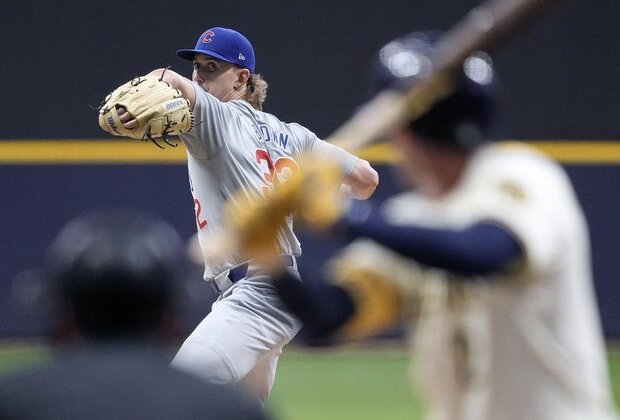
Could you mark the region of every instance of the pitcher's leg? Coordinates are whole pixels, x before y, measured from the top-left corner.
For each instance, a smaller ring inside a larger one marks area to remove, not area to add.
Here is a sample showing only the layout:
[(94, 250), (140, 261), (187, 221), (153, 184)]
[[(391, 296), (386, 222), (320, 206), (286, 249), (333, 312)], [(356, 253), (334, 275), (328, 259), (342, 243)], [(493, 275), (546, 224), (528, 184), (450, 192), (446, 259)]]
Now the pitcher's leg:
[(172, 362), (172, 366), (214, 383), (236, 384), (250, 374), (246, 383), (252, 388), (249, 390), (265, 401), (273, 383), (277, 361), (283, 346), (293, 338), (301, 326), (298, 320), (288, 313), (270, 285), (257, 285), (251, 282), (242, 281), (234, 287), (231, 293), (215, 303), (212, 310), (185, 341)]
[(275, 349), (265, 354), (261, 360), (256, 365), (241, 381), (243, 387), (258, 392), (261, 401), (267, 401), (269, 397), (271, 389), (275, 380), (276, 368), (279, 357), (282, 353), (282, 348), (278, 349)]

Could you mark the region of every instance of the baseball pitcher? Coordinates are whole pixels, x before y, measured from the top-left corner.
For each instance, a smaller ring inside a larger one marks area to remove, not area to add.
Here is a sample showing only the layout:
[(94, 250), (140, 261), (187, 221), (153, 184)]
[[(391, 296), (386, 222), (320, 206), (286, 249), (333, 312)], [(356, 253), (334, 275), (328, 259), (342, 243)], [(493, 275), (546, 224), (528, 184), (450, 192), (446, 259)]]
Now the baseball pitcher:
[[(367, 162), (321, 140), (305, 127), (295, 123), (285, 123), (272, 114), (261, 111), (266, 95), (267, 83), (255, 70), (254, 50), (248, 39), (237, 31), (215, 26), (200, 35), (194, 48), (178, 50), (177, 55), (193, 64), (192, 80), (188, 79), (170, 70), (157, 69), (122, 86), (108, 97), (100, 111), (100, 124), (108, 133), (161, 142), (178, 133), (187, 150), (189, 182), (194, 204), (199, 243), (205, 254), (220, 246), (218, 233), (222, 225), (224, 204), (228, 201), (233, 208), (243, 207), (248, 199), (256, 199), (271, 194), (275, 185), (281, 185), (310, 160), (333, 161), (345, 190), (355, 198), (366, 199), (372, 194), (378, 182), (378, 175)], [(267, 399), (274, 380), (276, 364), (283, 347), (295, 336), (301, 325), (298, 319), (283, 306), (258, 263), (247, 260), (245, 253), (228, 250), (216, 263), (207, 262), (204, 277), (220, 295), (210, 312), (183, 344), (172, 363), (173, 367), (185, 370), (213, 382), (246, 385), (263, 401)], [(301, 254), (300, 244), (294, 233), (292, 216), (285, 213), (283, 223), (276, 226), (277, 238), (270, 252), (285, 266), (296, 272), (296, 257)], [(252, 222), (257, 230), (270, 222), (264, 219)], [(159, 90), (166, 91), (165, 96), (151, 93)]]

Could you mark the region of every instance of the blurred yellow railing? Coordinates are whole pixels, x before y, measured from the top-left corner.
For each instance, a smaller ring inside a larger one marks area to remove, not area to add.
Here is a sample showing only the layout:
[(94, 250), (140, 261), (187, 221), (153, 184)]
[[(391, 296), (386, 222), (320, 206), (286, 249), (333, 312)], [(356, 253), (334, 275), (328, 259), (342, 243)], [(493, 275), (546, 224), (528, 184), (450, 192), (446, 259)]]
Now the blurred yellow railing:
[[(186, 154), (184, 146), (159, 148), (154, 145), (137, 140), (121, 139), (90, 140), (86, 139), (42, 139), (40, 140), (0, 140), (0, 164), (8, 165), (31, 164), (181, 164), (186, 162)], [(526, 141), (526, 143), (538, 149), (557, 161), (568, 164), (601, 165), (614, 165), (620, 163), (620, 141)], [(356, 154), (376, 164), (389, 164), (397, 162), (399, 158), (398, 153), (387, 143), (381, 142), (362, 149)]]

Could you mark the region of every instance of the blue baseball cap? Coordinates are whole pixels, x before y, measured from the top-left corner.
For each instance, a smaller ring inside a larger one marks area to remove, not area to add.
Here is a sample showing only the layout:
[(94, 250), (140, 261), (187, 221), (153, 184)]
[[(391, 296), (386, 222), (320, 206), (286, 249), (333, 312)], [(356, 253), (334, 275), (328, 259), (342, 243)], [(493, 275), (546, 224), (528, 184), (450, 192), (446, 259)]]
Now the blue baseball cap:
[(254, 72), (255, 62), (255, 57), (254, 50), (249, 40), (242, 34), (234, 30), (221, 27), (215, 27), (208, 29), (202, 33), (198, 39), (194, 49), (181, 49), (177, 51), (177, 55), (181, 58), (192, 61), (195, 53), (206, 54), (213, 57), (242, 67)]

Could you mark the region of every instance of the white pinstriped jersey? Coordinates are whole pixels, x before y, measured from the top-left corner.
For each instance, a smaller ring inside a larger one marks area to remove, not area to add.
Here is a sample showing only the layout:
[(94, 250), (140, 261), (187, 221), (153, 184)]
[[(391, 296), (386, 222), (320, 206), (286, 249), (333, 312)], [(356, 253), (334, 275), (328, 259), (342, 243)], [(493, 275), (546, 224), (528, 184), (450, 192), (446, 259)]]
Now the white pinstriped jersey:
[[(187, 149), (190, 184), (195, 206), (198, 235), (201, 248), (217, 245), (209, 243), (211, 236), (220, 229), (223, 204), (242, 188), (254, 196), (259, 196), (273, 187), (274, 179), (283, 180), (302, 163), (302, 155), (319, 159), (327, 157), (335, 160), (341, 167), (345, 175), (349, 174), (357, 161), (356, 157), (319, 139), (314, 133), (296, 123), (284, 123), (271, 114), (255, 110), (245, 100), (222, 102), (195, 84), (196, 100), (194, 111), (197, 125), (189, 132), (180, 136)], [(301, 255), (300, 244), (293, 231), (292, 217), (288, 217), (285, 228), (277, 235), (282, 254)], [(229, 267), (244, 262), (232, 254), (225, 263), (218, 267), (205, 266), (205, 280)]]
[(431, 401), (431, 420), (605, 420), (614, 418), (604, 345), (591, 276), (589, 241), (586, 222), (567, 176), (557, 164), (524, 146), (514, 147), (506, 144), (488, 146), (474, 154), (461, 181), (447, 196), (438, 201), (431, 201), (412, 193), (404, 194), (385, 204), (383, 211), (392, 223), (406, 225), (410, 223), (457, 228), (482, 220), (488, 220), (505, 226), (521, 244), (525, 253), (524, 264), (492, 281), (467, 282), (450, 280), (450, 275), (433, 269), (426, 274), (436, 287), (425, 287), (419, 322), (415, 325), (413, 339), (417, 380)]

